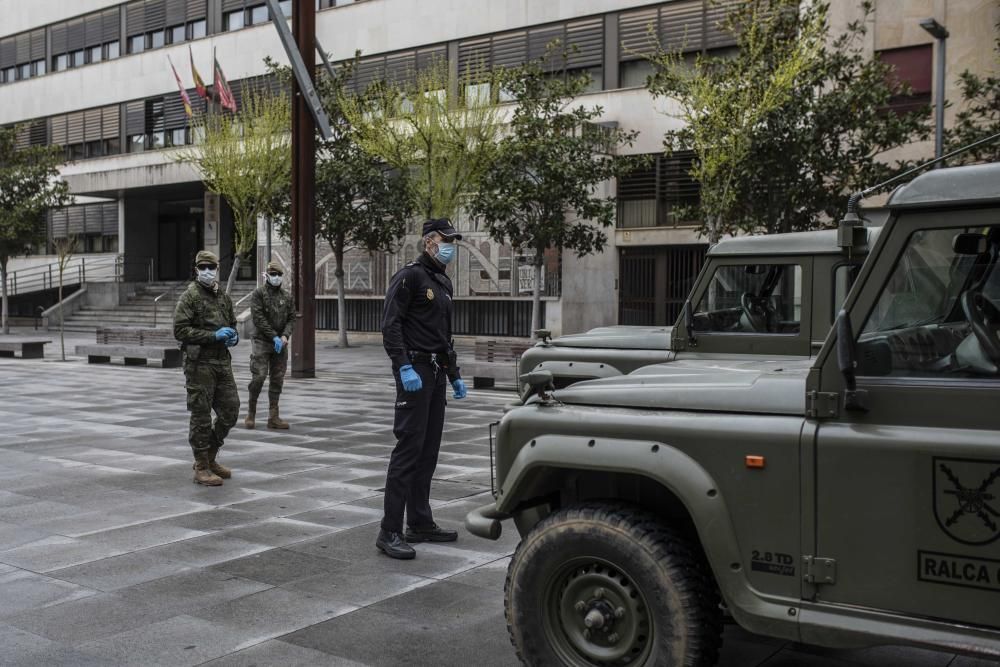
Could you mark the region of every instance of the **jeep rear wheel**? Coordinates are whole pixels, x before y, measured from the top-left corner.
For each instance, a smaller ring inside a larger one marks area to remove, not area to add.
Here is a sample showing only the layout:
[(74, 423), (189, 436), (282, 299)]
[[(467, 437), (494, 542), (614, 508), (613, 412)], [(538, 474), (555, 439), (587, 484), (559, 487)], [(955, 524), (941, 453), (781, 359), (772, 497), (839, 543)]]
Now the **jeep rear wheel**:
[(560, 665), (583, 667), (618, 665), (643, 665), (699, 667), (715, 664), (721, 639), (722, 621), (718, 594), (707, 565), (691, 543), (660, 523), (653, 515), (621, 505), (587, 505), (564, 509), (546, 518), (520, 543), (509, 566), (505, 589), (505, 612), (510, 636), (522, 662), (533, 667)]

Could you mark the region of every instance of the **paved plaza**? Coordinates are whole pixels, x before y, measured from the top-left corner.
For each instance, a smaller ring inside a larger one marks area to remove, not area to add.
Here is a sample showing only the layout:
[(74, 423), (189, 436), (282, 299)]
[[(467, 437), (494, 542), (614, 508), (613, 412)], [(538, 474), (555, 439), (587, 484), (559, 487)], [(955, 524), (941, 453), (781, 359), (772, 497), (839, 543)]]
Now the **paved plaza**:
[[(45, 360), (0, 359), (0, 665), (281, 665), (446, 665), (505, 666), (518, 664), (507, 636), (502, 605), (504, 572), (518, 538), (510, 524), (499, 542), (480, 540), (463, 531), (455, 545), (417, 545), (417, 560), (402, 562), (382, 557), (373, 546), (382, 507), (381, 487), (393, 440), (391, 431), (393, 392), (388, 360), (377, 344), (339, 350), (330, 341), (319, 341), (316, 380), (287, 380), (281, 414), (293, 424), (290, 432), (242, 429), (242, 419), (228, 439), (219, 459), (235, 471), (220, 489), (193, 485), (183, 378), (181, 370), (88, 364), (80, 359), (58, 362), (58, 335)], [(467, 400), (449, 402), (444, 446), (431, 493), (438, 523), (459, 529), (467, 510), (489, 501), (490, 478), (487, 424), (499, 416), (509, 392), (471, 390)], [(757, 637), (729, 624), (721, 664), (730, 667), (850, 666), (973, 667), (988, 663), (937, 652), (892, 648), (836, 652)], [(245, 401), (249, 345), (237, 347), (236, 375)]]

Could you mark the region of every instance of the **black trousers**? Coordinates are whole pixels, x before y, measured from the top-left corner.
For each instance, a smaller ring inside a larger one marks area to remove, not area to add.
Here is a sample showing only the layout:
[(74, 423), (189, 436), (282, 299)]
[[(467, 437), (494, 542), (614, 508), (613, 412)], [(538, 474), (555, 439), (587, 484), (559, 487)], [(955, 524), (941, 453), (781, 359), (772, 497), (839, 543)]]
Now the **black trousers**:
[(384, 517), (380, 525), (385, 531), (402, 532), (404, 509), (409, 527), (429, 527), (433, 522), (429, 499), (431, 480), (437, 464), (444, 422), (447, 382), (446, 373), (427, 362), (416, 362), (411, 365), (422, 379), (422, 388), (416, 392), (405, 392), (397, 372), (394, 432), (397, 442), (389, 460), (384, 499)]

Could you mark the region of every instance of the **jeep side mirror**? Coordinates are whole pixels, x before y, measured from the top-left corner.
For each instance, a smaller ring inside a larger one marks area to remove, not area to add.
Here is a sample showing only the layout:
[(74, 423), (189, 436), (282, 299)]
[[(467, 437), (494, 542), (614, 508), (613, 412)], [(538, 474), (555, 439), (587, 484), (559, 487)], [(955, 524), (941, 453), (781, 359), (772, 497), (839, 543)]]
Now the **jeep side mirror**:
[(959, 233), (953, 238), (952, 245), (953, 250), (956, 254), (963, 255), (980, 255), (988, 251), (988, 240), (986, 235), (978, 233)]
[(529, 388), (527, 393), (537, 395), (544, 402), (550, 399), (548, 392), (554, 390), (554, 382), (552, 373), (547, 370), (536, 370), (519, 376), (519, 380), (522, 386), (527, 384)]
[(836, 349), (839, 369), (845, 381), (844, 406), (847, 411), (867, 412), (868, 408), (865, 404), (866, 392), (857, 390), (855, 373), (857, 364), (854, 335), (850, 319), (845, 310), (841, 310), (838, 314), (836, 322), (837, 345)]
[(684, 301), (685, 302), (683, 307), (684, 321), (688, 342), (692, 347), (697, 346), (697, 338), (695, 332), (695, 326), (693, 308), (690, 299)]

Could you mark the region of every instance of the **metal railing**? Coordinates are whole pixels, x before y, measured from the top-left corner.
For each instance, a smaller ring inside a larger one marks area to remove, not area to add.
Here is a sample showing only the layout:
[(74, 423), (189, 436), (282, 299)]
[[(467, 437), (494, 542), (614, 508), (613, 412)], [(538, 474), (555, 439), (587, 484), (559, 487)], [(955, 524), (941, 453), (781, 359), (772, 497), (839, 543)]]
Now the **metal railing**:
[[(153, 282), (154, 266), (152, 257), (126, 260), (123, 255), (90, 257), (84, 256), (69, 258), (63, 272), (63, 287), (89, 282), (125, 282), (129, 271), (137, 277), (141, 275), (148, 282)], [(59, 281), (59, 262), (53, 262), (46, 264), (9, 272), (7, 276), (7, 294), (13, 296), (58, 288)]]
[(153, 315), (153, 326), (155, 329), (158, 325), (158, 314), (159, 302), (166, 297), (173, 294), (181, 287), (186, 285), (188, 281), (184, 280), (174, 284), (166, 291), (160, 294), (153, 299), (154, 306)]

